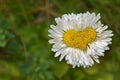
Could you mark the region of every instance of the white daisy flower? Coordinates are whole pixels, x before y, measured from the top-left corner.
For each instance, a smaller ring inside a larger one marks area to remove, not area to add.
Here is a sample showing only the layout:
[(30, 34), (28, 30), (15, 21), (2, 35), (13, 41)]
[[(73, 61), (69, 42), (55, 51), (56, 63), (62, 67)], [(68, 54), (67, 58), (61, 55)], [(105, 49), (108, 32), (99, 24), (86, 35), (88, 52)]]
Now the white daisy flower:
[(87, 67), (92, 66), (94, 63), (95, 60), (98, 64), (99, 62), (99, 56), (104, 56), (104, 54), (105, 50), (109, 50), (109, 49), (108, 45), (111, 44), (111, 40), (112, 40), (111, 36), (113, 36), (112, 31), (110, 30), (105, 30), (109, 27), (107, 25), (103, 25), (99, 20), (100, 18), (100, 14), (98, 14), (86, 12), (87, 13), (73, 14), (65, 14), (60, 18), (55, 18), (57, 25), (53, 25), (49, 26), (52, 28), (49, 31), (50, 34), (48, 35), (53, 39), (49, 40), (50, 45), (51, 44), (53, 44), (52, 51), (55, 52), (55, 57), (58, 57), (60, 54), (60, 62), (64, 57), (67, 62), (67, 63), (72, 65), (73, 67), (78, 66), (78, 67), (83, 66), (84, 68)]

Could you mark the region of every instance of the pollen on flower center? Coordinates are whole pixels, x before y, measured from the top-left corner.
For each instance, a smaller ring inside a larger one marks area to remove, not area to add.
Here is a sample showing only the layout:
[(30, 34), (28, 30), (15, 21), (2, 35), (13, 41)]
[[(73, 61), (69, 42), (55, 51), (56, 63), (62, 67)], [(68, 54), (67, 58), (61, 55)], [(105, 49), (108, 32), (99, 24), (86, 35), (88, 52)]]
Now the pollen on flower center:
[(72, 29), (73, 30), (69, 30), (65, 32), (63, 38), (65, 39), (63, 39), (65, 44), (70, 47), (77, 48), (84, 50), (88, 49), (87, 48), (88, 43), (89, 43), (95, 40), (96, 36), (96, 31), (91, 27), (87, 27), (87, 28), (81, 31), (77, 31)]

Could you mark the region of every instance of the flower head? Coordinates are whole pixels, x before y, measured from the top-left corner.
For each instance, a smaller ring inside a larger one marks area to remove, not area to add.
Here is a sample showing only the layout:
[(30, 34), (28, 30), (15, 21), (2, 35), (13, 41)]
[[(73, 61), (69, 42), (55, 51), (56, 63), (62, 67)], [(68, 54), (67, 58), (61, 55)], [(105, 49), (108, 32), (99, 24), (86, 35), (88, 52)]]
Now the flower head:
[(111, 36), (113, 36), (112, 31), (110, 30), (105, 30), (109, 27), (107, 25), (103, 25), (99, 20), (100, 18), (100, 14), (98, 14), (86, 12), (87, 13), (73, 14), (65, 14), (60, 18), (55, 18), (57, 25), (53, 25), (49, 26), (52, 28), (49, 31), (50, 34), (48, 35), (53, 39), (49, 40), (49, 43), (53, 44), (52, 51), (55, 52), (55, 57), (58, 57), (60, 54), (60, 62), (64, 57), (67, 62), (67, 63), (72, 65), (73, 67), (78, 66), (88, 67), (93, 65), (95, 60), (98, 64), (99, 62), (99, 56), (104, 56), (104, 54), (105, 50), (109, 50), (109, 49), (108, 45), (111, 44), (111, 40), (112, 40)]

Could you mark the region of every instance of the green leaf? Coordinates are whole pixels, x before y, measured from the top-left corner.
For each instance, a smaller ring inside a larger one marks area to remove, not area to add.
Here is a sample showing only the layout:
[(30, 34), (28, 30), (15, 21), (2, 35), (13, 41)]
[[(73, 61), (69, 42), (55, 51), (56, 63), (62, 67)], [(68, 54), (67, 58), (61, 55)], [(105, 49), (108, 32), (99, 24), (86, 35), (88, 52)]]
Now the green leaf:
[(89, 75), (93, 75), (98, 73), (98, 68), (95, 66), (91, 66), (93, 67), (87, 68), (86, 67), (85, 72), (89, 74)]
[(60, 78), (66, 74), (69, 68), (69, 66), (67, 64), (62, 62), (63, 63), (60, 62), (56, 64), (53, 69), (54, 74), (59, 78)]

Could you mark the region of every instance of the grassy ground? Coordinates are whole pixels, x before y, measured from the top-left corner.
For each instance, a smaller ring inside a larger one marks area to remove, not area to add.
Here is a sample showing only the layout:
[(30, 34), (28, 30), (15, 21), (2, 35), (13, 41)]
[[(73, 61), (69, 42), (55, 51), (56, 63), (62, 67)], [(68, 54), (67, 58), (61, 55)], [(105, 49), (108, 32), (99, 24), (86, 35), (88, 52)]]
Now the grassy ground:
[[(119, 80), (120, 78), (120, 0), (0, 0), (0, 80)], [(102, 23), (109, 25), (109, 29), (113, 30), (114, 35), (112, 43), (112, 45), (110, 45), (110, 50), (105, 52), (105, 56), (100, 58), (101, 63), (99, 64), (95, 63), (92, 67), (84, 69), (83, 67), (73, 69), (73, 68), (64, 61), (60, 62), (59, 63), (58, 58), (54, 58), (54, 53), (50, 51), (51, 47), (51, 45), (47, 43), (49, 39), (48, 35), (48, 31), (50, 24), (55, 24), (54, 19), (56, 17), (58, 17), (66, 13), (75, 13), (86, 12), (86, 11), (98, 13), (101, 13), (101, 19)]]

